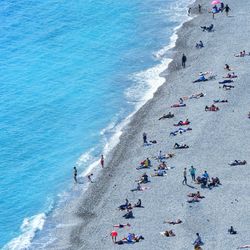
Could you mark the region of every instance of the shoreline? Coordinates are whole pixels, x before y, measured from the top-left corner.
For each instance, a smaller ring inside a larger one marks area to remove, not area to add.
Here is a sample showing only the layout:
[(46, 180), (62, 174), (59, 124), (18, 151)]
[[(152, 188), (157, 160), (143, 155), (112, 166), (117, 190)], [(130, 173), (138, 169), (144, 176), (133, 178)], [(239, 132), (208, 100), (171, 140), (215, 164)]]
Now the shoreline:
[[(173, 49), (174, 59), (169, 65), (167, 71), (162, 73), (167, 79), (165, 83), (160, 86), (152, 98), (138, 110), (129, 123), (125, 127), (119, 143), (111, 152), (106, 161), (108, 165), (97, 178), (94, 184), (89, 188), (81, 199), (74, 204), (69, 204), (66, 208), (62, 216), (64, 219), (65, 224), (75, 224), (70, 230), (70, 234), (66, 236), (64, 230), (58, 230), (58, 236), (65, 236), (64, 240), (56, 243), (56, 249), (100, 249), (100, 245), (105, 249), (110, 249), (112, 242), (108, 239), (109, 235), (106, 229), (112, 230), (111, 223), (121, 223), (116, 219), (121, 217), (121, 212), (116, 212), (115, 207), (122, 203), (127, 196), (135, 202), (139, 195), (130, 194), (129, 190), (134, 186), (133, 180), (136, 176), (138, 177), (143, 173), (134, 170), (134, 166), (147, 156), (157, 155), (160, 149), (166, 149), (165, 141), (171, 141), (167, 136), (167, 132), (171, 128), (166, 129), (166, 123), (159, 126), (159, 122), (156, 117), (162, 115), (164, 110), (170, 110), (163, 101), (164, 99), (168, 104), (177, 102), (179, 96), (191, 94), (197, 90), (197, 86), (187, 83), (189, 89), (185, 90), (179, 85), (173, 85), (173, 83), (178, 83), (191, 78), (183, 74), (190, 70), (190, 64), (194, 65), (194, 60), (197, 60), (195, 48), (189, 46), (193, 44), (194, 38), (185, 38), (196, 24), (200, 25), (201, 21), (209, 23), (211, 16), (207, 14), (203, 14), (203, 21), (200, 16), (184, 23), (177, 33), (178, 37), (176, 45)], [(202, 128), (207, 127), (212, 128), (213, 125), (209, 125), (206, 121), (216, 122), (219, 118), (210, 116), (200, 123), (202, 124), (194, 125), (194, 130), (200, 135), (192, 136), (191, 140), (186, 134), (181, 138), (175, 138), (182, 141), (190, 140), (190, 143), (199, 143), (200, 138), (204, 142), (205, 136), (202, 135)], [(186, 152), (180, 157), (178, 152), (178, 161), (174, 160), (170, 161), (170, 165), (176, 165), (173, 171), (175, 174), (174, 178), (181, 178), (182, 168), (188, 157), (193, 156), (191, 148), (191, 154)], [(149, 136), (153, 139), (157, 139), (157, 145), (153, 145), (145, 149), (141, 147), (141, 135), (143, 131), (147, 132), (150, 131)], [(182, 203), (181, 208), (186, 211), (181, 211), (179, 206), (172, 201), (174, 203), (172, 208), (167, 212), (173, 215), (178, 211), (178, 216), (187, 214), (193, 216), (192, 211)], [(189, 48), (188, 67), (180, 72), (180, 54), (184, 48)], [(147, 213), (143, 219), (139, 214), (139, 216), (142, 221), (147, 224), (151, 214), (145, 210), (154, 210), (157, 204), (160, 205), (158, 200), (155, 205), (145, 202), (146, 208), (136, 213)], [(155, 240), (158, 236), (161, 243), (165, 240), (164, 247), (174, 244), (159, 236), (159, 228), (152, 224), (150, 232)], [(182, 233), (188, 233), (188, 229), (193, 233), (185, 238), (190, 246), (189, 237), (193, 237), (194, 232), (199, 230), (200, 222), (198, 219), (197, 225), (183, 225), (189, 228), (182, 228)], [(199, 116), (189, 110), (172, 110), (178, 113), (178, 118), (184, 119), (185, 111), (188, 112), (188, 117), (192, 117), (199, 120)], [(193, 78), (199, 71), (205, 71), (208, 65), (199, 61), (200, 65), (197, 65), (191, 70)], [(153, 191), (158, 188), (154, 186), (139, 196), (147, 201), (151, 200), (146, 196), (155, 197)], [(204, 157), (201, 157), (201, 162), (213, 165), (216, 163), (211, 159), (208, 159), (215, 153), (214, 150)], [(149, 243), (148, 234), (144, 242), (136, 244), (136, 249), (150, 249), (145, 244)], [(212, 87), (215, 88), (215, 82), (212, 86), (199, 86), (199, 90), (213, 93)], [(138, 218), (134, 223), (137, 230), (144, 230)], [(210, 37), (206, 34), (197, 31), (196, 36), (204, 35), (208, 45)], [(195, 165), (201, 165), (197, 157), (197, 152), (193, 151)], [(202, 214), (204, 215), (207, 210), (212, 208), (210, 204), (206, 204), (208, 208), (203, 208)], [(195, 110), (199, 110), (199, 100), (193, 104)], [(154, 179), (151, 183), (160, 187), (158, 181)], [(109, 219), (108, 213), (111, 211), (113, 219)], [(162, 218), (158, 223), (162, 228)], [(197, 53), (203, 53), (209, 56), (204, 50)], [(158, 211), (160, 215), (155, 216), (161, 218), (162, 212)], [(164, 134), (165, 140), (158, 136)], [(172, 150), (169, 142), (167, 149)], [(174, 184), (175, 179), (171, 179), (170, 183)], [(219, 94), (227, 97), (225, 92)], [(216, 34), (211, 34), (215, 40)], [(167, 174), (172, 176), (172, 170)], [(179, 192), (183, 192), (179, 186), (178, 188)], [(92, 240), (97, 244), (91, 245)], [(170, 125), (173, 121), (166, 121)], [(160, 249), (160, 244), (155, 249)], [(183, 249), (191, 249), (186, 246)], [(214, 145), (209, 142), (208, 146)], [(182, 248), (168, 248), (171, 249), (180, 249)], [(203, 149), (208, 147), (202, 145)], [(217, 69), (212, 67), (214, 72)], [(206, 96), (205, 101), (209, 102)], [(214, 249), (224, 249), (223, 248), (212, 248)], [(201, 104), (205, 104), (204, 99)], [(158, 130), (153, 128), (158, 126)], [(170, 199), (174, 197), (170, 194)], [(161, 101), (164, 105), (160, 106)], [(181, 167), (176, 166), (180, 163)], [(167, 206), (168, 203), (162, 202)], [(213, 216), (208, 218), (212, 220)], [(220, 69), (223, 65), (218, 66)], [(246, 151), (244, 156), (247, 157)], [(157, 231), (156, 235), (153, 230)], [(98, 238), (100, 242), (96, 242)], [(167, 176), (166, 179), (171, 178)], [(191, 226), (195, 228), (190, 229)], [(135, 232), (139, 234), (142, 232)]]

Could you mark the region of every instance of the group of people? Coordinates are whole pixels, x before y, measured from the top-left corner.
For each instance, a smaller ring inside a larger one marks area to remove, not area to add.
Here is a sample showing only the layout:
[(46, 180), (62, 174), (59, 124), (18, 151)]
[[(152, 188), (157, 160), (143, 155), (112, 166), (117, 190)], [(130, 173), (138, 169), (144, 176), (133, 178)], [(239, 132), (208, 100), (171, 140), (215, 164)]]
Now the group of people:
[[(217, 177), (210, 177), (206, 169), (201, 176), (196, 176), (197, 169), (191, 166), (190, 169), (184, 168), (182, 185), (188, 185), (187, 172), (189, 171), (192, 182), (200, 185), (201, 188), (212, 188), (221, 185), (220, 179)], [(172, 158), (175, 154), (165, 155), (160, 151), (156, 159), (161, 163), (154, 169), (155, 173), (150, 176), (164, 176), (168, 168), (166, 163), (166, 159)], [(133, 233), (129, 233), (127, 237), (121, 238), (123, 239), (117, 242), (117, 232), (113, 234), (111, 231), (111, 236), (114, 243), (120, 244), (137, 242), (144, 239), (144, 237), (140, 235), (136, 235)], [(119, 206), (119, 210), (126, 210), (126, 214), (122, 216), (126, 219), (135, 218), (132, 209), (135, 207), (141, 207), (141, 200), (139, 199), (137, 204), (133, 205), (126, 200), (126, 203)], [(141, 185), (149, 182), (149, 177), (146, 172), (136, 181), (138, 186), (130, 191), (142, 191), (146, 189)], [(190, 203), (199, 202), (206, 197), (200, 194), (200, 190), (196, 192), (187, 194), (188, 198), (187, 202)], [(222, 3), (220, 7), (214, 6), (212, 10), (213, 15), (219, 12), (225, 11), (227, 16), (230, 10), (229, 6)], [(201, 246), (204, 244), (199, 233), (196, 233), (196, 238), (193, 244), (195, 250), (202, 250)], [(147, 169), (152, 166), (149, 158), (148, 157), (135, 169)], [(171, 135), (176, 135), (191, 130), (191, 128), (180, 128), (169, 134)], [(200, 72), (199, 78), (192, 82), (202, 82), (209, 80), (205, 76), (207, 73)], [(173, 237), (177, 235), (170, 229), (160, 233), (166, 237)], [(174, 149), (187, 149), (190, 147), (186, 144), (174, 143)], [(187, 97), (187, 99), (196, 99), (206, 96), (203, 92)], [(210, 106), (206, 106), (204, 111), (217, 111), (220, 109), (213, 104)], [(170, 107), (185, 107), (184, 98), (180, 98), (179, 102)], [(185, 121), (180, 121), (173, 126), (185, 126), (190, 124), (190, 122), (187, 118)], [(159, 120), (175, 117), (173, 113), (169, 112), (169, 113), (162, 115)], [(182, 220), (179, 219), (175, 221), (167, 221), (163, 222), (172, 225), (181, 224)], [(130, 223), (118, 224), (113, 226), (117, 228), (123, 228), (127, 227), (130, 228)], [(186, 68), (187, 56), (183, 53), (182, 58), (182, 67)], [(143, 140), (143, 145), (148, 145), (147, 135), (144, 131), (142, 136)], [(227, 74), (224, 78), (232, 79), (237, 77), (234, 72)], [(202, 26), (203, 31), (212, 31), (214, 27), (212, 23), (209, 27)], [(216, 99), (213, 103), (225, 103), (229, 101), (222, 99)], [(196, 48), (203, 48), (205, 44), (201, 41), (196, 44)], [(237, 233), (232, 226), (227, 230), (231, 234), (235, 234)], [(225, 68), (228, 72), (232, 70), (228, 64), (225, 64)], [(247, 53), (240, 52), (240, 58)], [(230, 83), (226, 79), (222, 84)], [(201, 12), (201, 7), (199, 4), (199, 12)], [(191, 14), (191, 7), (188, 13)], [(249, 113), (249, 119), (250, 117), (250, 111)]]

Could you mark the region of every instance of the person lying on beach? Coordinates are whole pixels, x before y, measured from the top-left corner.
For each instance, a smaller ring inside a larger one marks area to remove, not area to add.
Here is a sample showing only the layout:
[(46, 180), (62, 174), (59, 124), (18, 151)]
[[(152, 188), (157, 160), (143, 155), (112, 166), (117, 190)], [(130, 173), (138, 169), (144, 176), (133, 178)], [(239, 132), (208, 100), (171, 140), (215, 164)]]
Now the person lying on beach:
[(201, 41), (200, 40), (198, 44), (197, 42), (195, 47), (198, 49), (205, 47), (204, 46), (203, 42)]
[(244, 245), (239, 247), (236, 249), (241, 249), (250, 248), (250, 245)]
[(133, 233), (129, 233), (128, 236), (122, 239), (123, 243), (133, 243), (141, 241), (139, 240), (144, 240), (144, 237), (141, 235), (136, 235)]
[(125, 204), (120, 205), (118, 208), (119, 210), (123, 210), (127, 209), (129, 202), (127, 198)]
[(229, 101), (226, 99), (221, 99), (223, 100), (219, 99), (213, 100), (214, 103), (227, 103)]
[(165, 161), (161, 162), (157, 168), (155, 169), (154, 170), (154, 171), (163, 170), (168, 170), (168, 168), (165, 162), (163, 162)]
[(221, 185), (220, 179), (217, 177), (212, 177), (210, 183), (209, 181), (208, 188), (212, 189), (210, 188), (215, 187), (217, 187), (215, 186)]
[(250, 52), (246, 53), (246, 51), (244, 50), (242, 51), (238, 54), (234, 54), (235, 57), (240, 57), (249, 56), (250, 54)]
[(218, 107), (213, 104), (209, 107), (207, 106), (205, 106), (205, 111), (218, 111), (219, 109), (219, 107)]
[(150, 140), (149, 142), (152, 144), (156, 144), (158, 142), (155, 140)]
[(142, 204), (141, 199), (138, 199), (137, 203), (134, 204), (134, 207), (139, 208), (139, 207), (143, 207)]
[(199, 245), (195, 245), (194, 248), (194, 250), (202, 250), (202, 249)]
[(227, 80), (219, 81), (219, 84), (226, 84), (234, 82), (233, 80), (229, 79)]
[(168, 237), (172, 237), (176, 236), (172, 230), (168, 230), (170, 231), (167, 230), (163, 232), (160, 232), (160, 234), (162, 234), (164, 236)]
[(160, 169), (155, 172), (156, 173), (151, 174), (151, 177), (162, 176), (160, 177), (164, 176), (165, 173), (166, 175), (166, 171), (161, 169)]
[(228, 164), (228, 165), (232, 166), (243, 165), (247, 164), (246, 160), (240, 161), (242, 160), (234, 160), (234, 161)]
[(186, 201), (189, 203), (200, 202), (200, 201), (197, 195), (195, 195), (195, 196), (188, 200)]
[[(167, 153), (166, 155), (166, 159), (169, 159), (174, 157), (176, 155), (173, 153)], [(249, 113), (250, 115), (250, 112)]]
[(189, 99), (193, 99), (194, 98), (198, 99), (198, 98), (206, 96), (205, 95), (205, 94), (201, 92), (201, 93), (194, 94), (189, 97)]
[(184, 121), (180, 121), (176, 124), (173, 125), (175, 126), (183, 126), (191, 124), (189, 123), (191, 122), (187, 119)]
[[(224, 84), (222, 88), (225, 90), (232, 90), (230, 89), (236, 87), (232, 85), (226, 85)], [(220, 86), (219, 88), (221, 88)]]
[(189, 146), (185, 144), (181, 144), (181, 145), (177, 143), (174, 144), (174, 149), (184, 149), (189, 148)]
[(145, 172), (141, 177), (139, 181), (140, 185), (142, 183), (148, 183), (149, 181), (148, 176)]
[(201, 72), (198, 79), (193, 81), (193, 83), (199, 82), (208, 81), (208, 79), (206, 79), (204, 74), (202, 73)]
[(228, 232), (231, 234), (237, 234), (237, 230), (236, 232), (233, 227), (232, 225), (229, 230), (228, 228)]
[(158, 119), (159, 120), (160, 120), (168, 118), (173, 118), (174, 117), (174, 113), (173, 115), (170, 111), (168, 114), (165, 114)]
[(125, 214), (122, 216), (126, 219), (130, 219), (135, 217), (134, 216), (132, 210), (128, 210), (126, 214)]
[(176, 136), (178, 133), (181, 134), (185, 132), (190, 131), (193, 129), (189, 127), (187, 128), (179, 128), (179, 129), (172, 132), (170, 132), (170, 136)]
[(172, 108), (181, 107), (186, 107), (186, 104), (182, 104), (178, 103), (179, 104), (174, 104), (170, 107)]
[(200, 26), (203, 32), (205, 31), (209, 32), (213, 31), (214, 25), (212, 24), (209, 26)]
[(205, 196), (201, 196), (200, 192), (198, 190), (197, 193), (190, 193), (186, 196), (191, 197), (195, 197), (195, 196), (199, 198), (200, 199), (205, 198)]
[(231, 73), (229, 73), (225, 76), (222, 78), (229, 78), (229, 79), (233, 78), (237, 78), (238, 76), (234, 74), (236, 73), (233, 72)]
[(112, 226), (116, 228), (123, 228), (132, 226), (128, 223), (126, 224), (117, 224)]
[(225, 65), (224, 69), (230, 71), (232, 70), (228, 64), (225, 64)]
[(149, 168), (151, 166), (151, 162), (149, 158), (146, 158), (145, 160), (141, 162), (139, 167), (136, 168), (137, 170), (145, 168)]
[(175, 220), (177, 221), (165, 221), (162, 223), (167, 223), (173, 225), (180, 224), (183, 222), (179, 219)]
[(143, 191), (143, 189), (138, 181), (137, 185), (138, 186), (134, 189), (129, 190), (133, 192), (136, 191)]

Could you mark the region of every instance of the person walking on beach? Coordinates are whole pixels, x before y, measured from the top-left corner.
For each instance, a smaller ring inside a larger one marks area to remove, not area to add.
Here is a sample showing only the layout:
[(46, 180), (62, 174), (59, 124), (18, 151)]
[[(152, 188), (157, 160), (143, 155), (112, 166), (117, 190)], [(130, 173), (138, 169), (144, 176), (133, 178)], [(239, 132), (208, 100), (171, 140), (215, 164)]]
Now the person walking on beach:
[(147, 135), (144, 131), (143, 133), (143, 144), (145, 144), (143, 145), (148, 144), (147, 139)]
[(188, 16), (190, 16), (191, 12), (191, 6), (188, 10)]
[(74, 182), (77, 183), (77, 169), (75, 166), (73, 169), (73, 174)]
[(88, 180), (90, 183), (94, 183), (93, 182), (91, 178), (93, 175), (93, 173), (91, 173), (87, 175)]
[(229, 6), (228, 5), (227, 3), (225, 7), (226, 16), (228, 16), (229, 11), (231, 10)]
[(182, 58), (182, 67), (185, 68), (187, 59), (186, 55), (183, 53)]
[(201, 13), (201, 5), (199, 3), (198, 8), (199, 13)]
[(183, 178), (184, 178), (182, 182), (183, 185), (187, 185), (187, 171), (185, 167), (183, 173)]
[(100, 163), (102, 168), (104, 168), (104, 157), (105, 156), (101, 155)]
[(192, 180), (195, 181), (195, 176), (196, 170), (192, 165), (191, 168), (189, 170)]

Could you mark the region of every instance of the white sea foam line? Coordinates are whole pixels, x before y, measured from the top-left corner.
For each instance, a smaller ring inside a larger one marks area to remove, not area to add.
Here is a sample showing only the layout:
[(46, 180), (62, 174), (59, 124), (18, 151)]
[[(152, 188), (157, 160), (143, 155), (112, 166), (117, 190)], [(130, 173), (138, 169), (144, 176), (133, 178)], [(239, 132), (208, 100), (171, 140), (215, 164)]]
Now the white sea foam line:
[(30, 245), (32, 240), (34, 237), (36, 232), (42, 230), (46, 219), (46, 217), (45, 213), (43, 213), (27, 218), (24, 219), (22, 224), (21, 227), (21, 235), (13, 239), (8, 243), (4, 246), (2, 250), (23, 250), (27, 249)]

